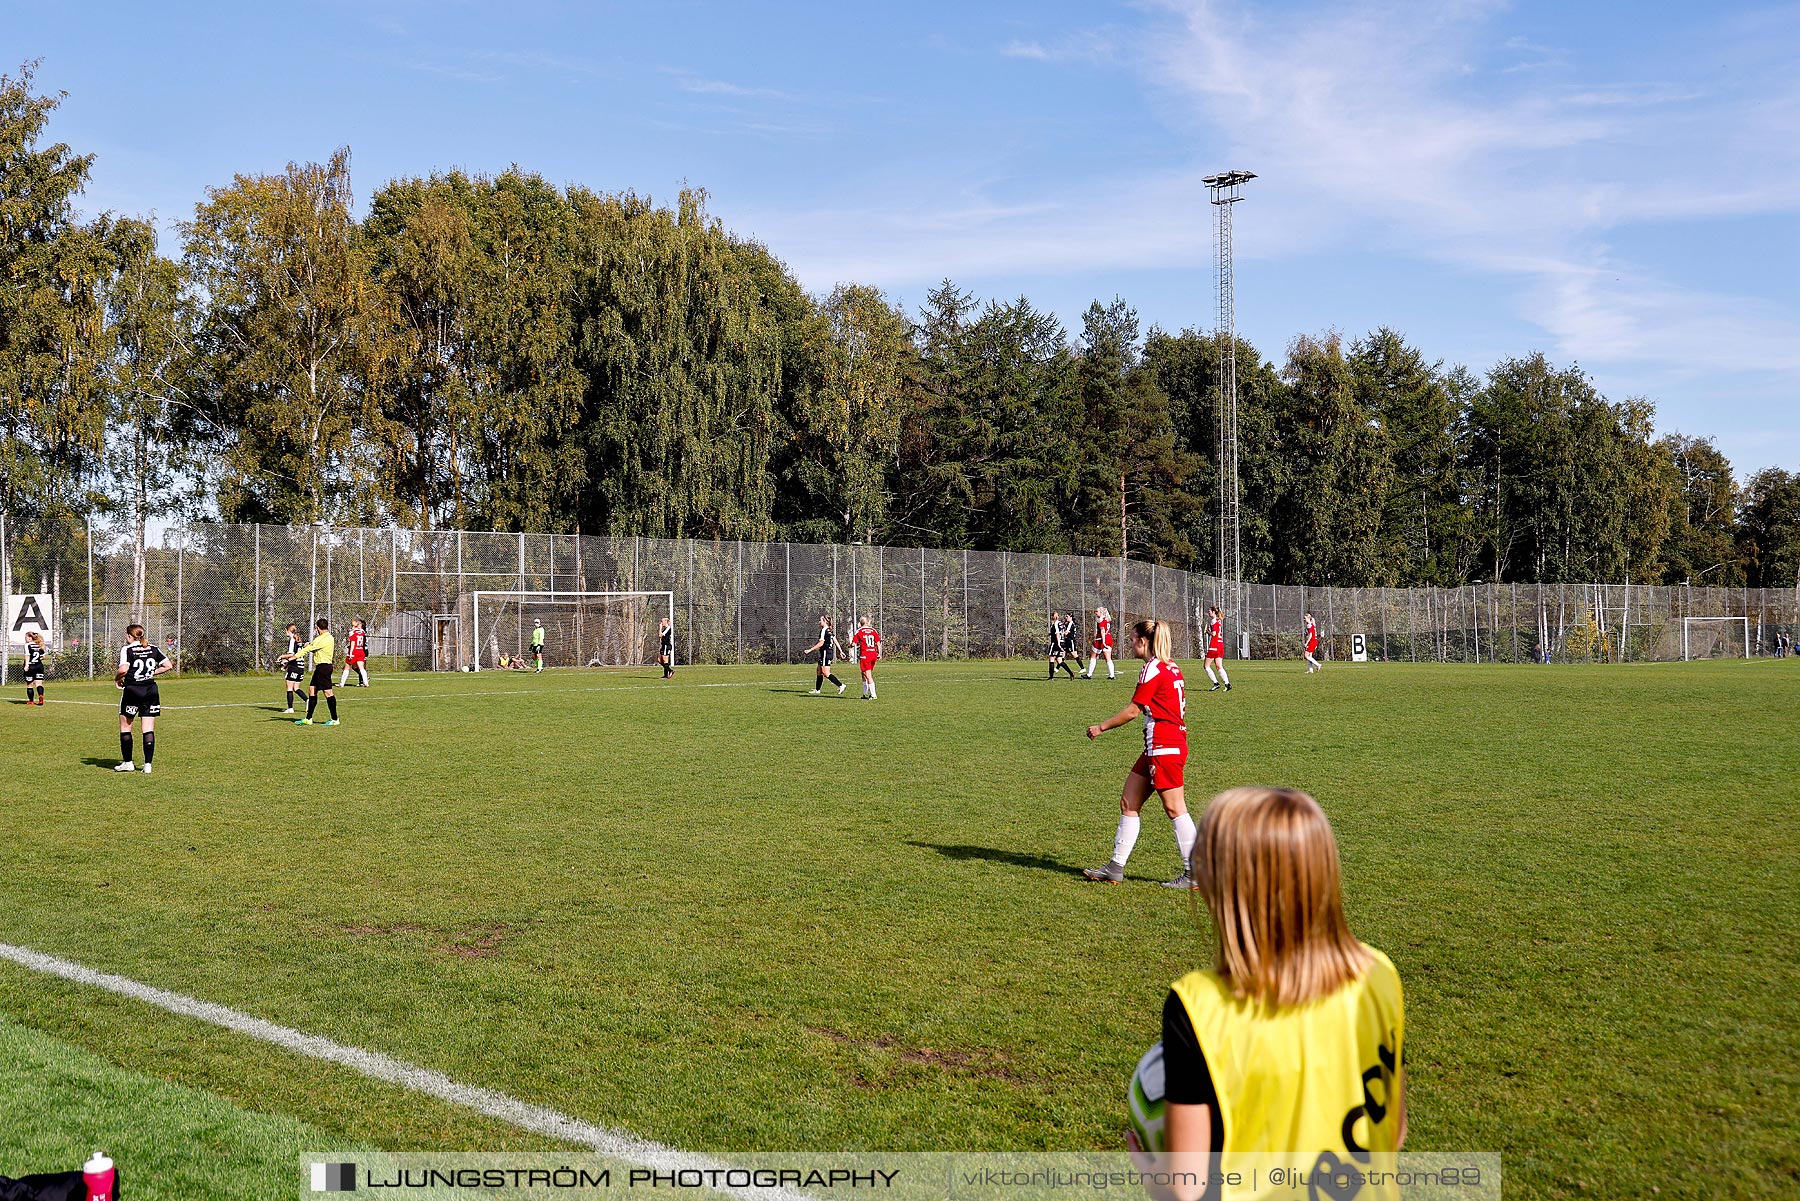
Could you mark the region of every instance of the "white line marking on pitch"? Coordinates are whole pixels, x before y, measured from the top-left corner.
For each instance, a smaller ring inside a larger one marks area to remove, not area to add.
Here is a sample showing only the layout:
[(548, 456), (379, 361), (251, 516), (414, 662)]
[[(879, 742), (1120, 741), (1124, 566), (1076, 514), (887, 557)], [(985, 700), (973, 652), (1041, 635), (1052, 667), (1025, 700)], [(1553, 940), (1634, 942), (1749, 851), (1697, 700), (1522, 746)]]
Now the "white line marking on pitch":
[[(197, 1019), (281, 1047), (285, 1050), (334, 1064), (535, 1133), (585, 1147), (611, 1158), (661, 1171), (724, 1168), (726, 1164), (611, 1128), (595, 1125), (497, 1091), (458, 1082), (437, 1071), (270, 1022), (230, 1008), (155, 987), (23, 947), (0, 942), (0, 957), (29, 969), (141, 1001), (177, 1015)], [(722, 1192), (759, 1201), (805, 1201), (803, 1194), (775, 1188), (720, 1188)]]
[[(503, 690), (474, 690), (455, 693), (410, 693), (364, 696), (356, 696), (355, 701), (358, 705), (367, 702), (517, 695), (579, 694), (606, 691), (666, 690), (668, 685), (660, 683), (645, 684)], [(805, 685), (788, 678), (778, 680), (735, 681), (691, 684), (683, 687), (720, 688), (766, 686), (789, 684), (804, 691)], [(274, 702), (223, 703), (196, 705), (162, 705), (164, 711), (182, 711), (237, 708), (256, 709), (270, 707)], [(113, 707), (115, 703), (86, 700), (56, 699), (49, 703), (58, 704)]]
[[(353, 701), (359, 705), (368, 702), (517, 695), (581, 694), (605, 691), (636, 691), (677, 690), (663, 682), (637, 684), (623, 684), (580, 687), (554, 687), (500, 690), (472, 690), (460, 692), (409, 693), (356, 696)], [(677, 686), (697, 688), (734, 688), (790, 685), (797, 692), (808, 692), (806, 684), (791, 677), (777, 679), (696, 683)], [(272, 707), (273, 701), (190, 705), (162, 705), (164, 712), (241, 708), (258, 709)], [(49, 700), (50, 704), (114, 707), (116, 702), (58, 698)], [(886, 676), (882, 679), (907, 681), (920, 677), (909, 675)], [(1007, 680), (1025, 677), (968, 677), (975, 680)]]

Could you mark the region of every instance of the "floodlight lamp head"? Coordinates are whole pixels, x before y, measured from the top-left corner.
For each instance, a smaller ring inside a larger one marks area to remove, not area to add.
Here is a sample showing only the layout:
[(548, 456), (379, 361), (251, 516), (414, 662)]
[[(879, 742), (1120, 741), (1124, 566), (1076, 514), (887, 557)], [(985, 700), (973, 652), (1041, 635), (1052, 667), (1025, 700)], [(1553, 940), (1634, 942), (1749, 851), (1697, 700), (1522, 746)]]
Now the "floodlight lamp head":
[(1210, 187), (1218, 188), (1223, 187), (1234, 187), (1257, 177), (1254, 173), (1241, 170), (1233, 170), (1212, 175), (1203, 178), (1203, 182)]

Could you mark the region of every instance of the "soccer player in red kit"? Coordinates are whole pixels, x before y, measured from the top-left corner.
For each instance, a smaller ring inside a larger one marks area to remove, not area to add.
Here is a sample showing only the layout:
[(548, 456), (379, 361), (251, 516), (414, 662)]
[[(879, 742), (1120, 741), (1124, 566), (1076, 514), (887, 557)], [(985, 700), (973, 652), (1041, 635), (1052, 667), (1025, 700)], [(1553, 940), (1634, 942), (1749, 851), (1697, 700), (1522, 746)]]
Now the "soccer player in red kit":
[(1308, 674), (1320, 670), (1321, 665), (1316, 656), (1319, 643), (1318, 629), (1313, 616), (1310, 612), (1305, 614), (1305, 654)]
[(362, 618), (354, 618), (347, 639), (345, 663), (339, 684), (340, 688), (347, 683), (350, 673), (354, 670), (358, 676), (359, 686), (369, 687), (369, 679), (366, 669), (366, 629)]
[(874, 625), (870, 615), (865, 614), (861, 619), (861, 624), (849, 641), (856, 651), (862, 678), (862, 690), (861, 699), (876, 699), (876, 689), (873, 673), (880, 656), (881, 635)]
[(1213, 681), (1211, 691), (1216, 691), (1221, 687), (1230, 692), (1231, 684), (1224, 665), (1224, 653), (1222, 611), (1217, 605), (1209, 607), (1208, 643), (1203, 665), (1208, 678)]
[(1113, 656), (1114, 638), (1112, 628), (1112, 617), (1109, 610), (1104, 606), (1095, 606), (1095, 634), (1085, 676), (1092, 679), (1098, 658), (1104, 656), (1108, 672), (1108, 679), (1116, 678), (1115, 666)]
[(1133, 627), (1133, 653), (1145, 662), (1131, 700), (1119, 713), (1086, 730), (1089, 740), (1143, 716), (1144, 749), (1127, 776), (1122, 793), (1121, 810), (1112, 857), (1104, 867), (1085, 869), (1083, 875), (1091, 881), (1118, 883), (1124, 879), (1124, 868), (1140, 832), (1142, 807), (1152, 791), (1157, 792), (1172, 823), (1183, 870), (1164, 886), (1186, 890), (1196, 887), (1188, 869), (1196, 837), (1196, 824), (1185, 806), (1184, 773), (1188, 750), (1185, 722), (1185, 684), (1179, 668), (1172, 659), (1172, 635), (1167, 623), (1144, 619)]

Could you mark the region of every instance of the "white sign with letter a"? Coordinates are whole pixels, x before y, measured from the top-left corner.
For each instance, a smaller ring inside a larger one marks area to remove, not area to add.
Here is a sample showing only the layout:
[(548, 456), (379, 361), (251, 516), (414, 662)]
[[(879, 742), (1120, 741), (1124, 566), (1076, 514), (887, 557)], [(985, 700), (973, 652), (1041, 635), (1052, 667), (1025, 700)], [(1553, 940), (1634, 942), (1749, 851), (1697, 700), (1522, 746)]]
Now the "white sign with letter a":
[(10, 646), (22, 646), (26, 644), (26, 634), (36, 632), (42, 636), (46, 643), (50, 643), (53, 626), (53, 594), (12, 594), (7, 598), (6, 615), (6, 643)]
[(1352, 662), (1367, 662), (1369, 657), (1367, 649), (1366, 636), (1360, 633), (1354, 633), (1350, 636), (1350, 657)]

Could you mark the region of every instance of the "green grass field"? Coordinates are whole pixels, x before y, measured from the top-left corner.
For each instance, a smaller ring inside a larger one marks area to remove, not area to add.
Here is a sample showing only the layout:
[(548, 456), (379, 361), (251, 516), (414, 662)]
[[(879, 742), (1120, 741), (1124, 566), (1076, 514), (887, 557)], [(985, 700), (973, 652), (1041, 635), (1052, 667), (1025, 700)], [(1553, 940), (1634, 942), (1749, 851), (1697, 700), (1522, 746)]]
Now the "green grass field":
[[(807, 696), (808, 667), (689, 668), (665, 686), (649, 671), (391, 678), (341, 694), (345, 725), (298, 729), (278, 713), (278, 679), (164, 680), (156, 776), (116, 775), (116, 693), (109, 684), (53, 684), (44, 709), (0, 698), (9, 792), (0, 812), (0, 939), (417, 1063), (585, 1119), (694, 1149), (1110, 1149), (1121, 1137), (1125, 1080), (1152, 1039), (1167, 983), (1207, 957), (1186, 897), (1154, 886), (1179, 870), (1166, 818), (1149, 813), (1126, 887), (1085, 885), (1077, 869), (1105, 860), (1136, 728), (1086, 743), (1081, 728), (1119, 708), (1129, 683), (1043, 681), (1041, 663), (888, 666), (880, 702)], [(1411, 1150), (1502, 1151), (1510, 1196), (1779, 1197), (1800, 1193), (1800, 720), (1800, 667), (1772, 662), (1618, 667), (1337, 666), (1311, 678), (1289, 663), (1237, 666), (1233, 693), (1190, 695), (1190, 802), (1237, 783), (1296, 784), (1320, 797), (1339, 834), (1355, 931), (1393, 956), (1408, 991)], [(133, 1198), (291, 1196), (298, 1152), (329, 1147), (530, 1149), (542, 1138), (211, 1026), (0, 961), (0, 1173), (70, 1167), (104, 1144), (134, 1176)], [(187, 1146), (237, 1165), (229, 1184), (188, 1162)]]

